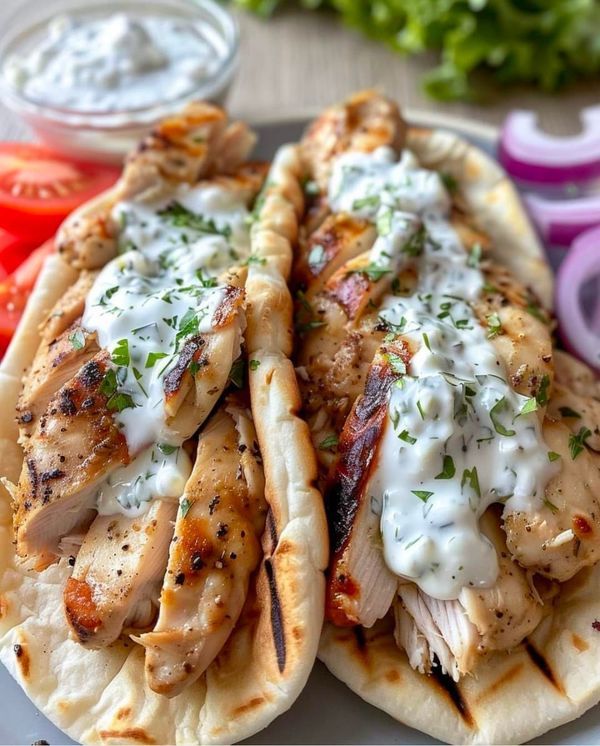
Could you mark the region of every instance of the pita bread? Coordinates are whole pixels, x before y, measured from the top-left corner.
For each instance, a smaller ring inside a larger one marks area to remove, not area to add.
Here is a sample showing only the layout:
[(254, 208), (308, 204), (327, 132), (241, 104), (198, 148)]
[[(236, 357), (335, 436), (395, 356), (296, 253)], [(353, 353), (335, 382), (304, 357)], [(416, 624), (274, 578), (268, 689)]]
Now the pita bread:
[[(329, 670), (365, 700), (408, 725), (449, 743), (509, 743), (525, 741), (575, 718), (600, 700), (600, 591), (600, 565), (584, 571), (563, 586), (553, 610), (526, 641), (510, 653), (497, 654), (481, 662), (474, 675), (462, 678), (458, 684), (445, 675), (423, 675), (412, 669), (404, 653), (394, 642), (392, 621), (388, 616), (370, 629), (336, 627), (329, 623), (325, 625), (318, 654)], [(500, 166), (484, 152), (449, 131), (408, 128), (406, 144), (423, 166), (451, 176), (457, 185), (458, 199), (479, 226), (492, 240), (492, 256), (511, 270), (532, 290), (546, 308), (551, 308), (553, 291), (552, 274), (545, 259), (544, 252), (520, 202), (517, 191)], [(361, 100), (361, 93), (349, 101)]]
[[(29, 571), (14, 556), (9, 494), (2, 488), (0, 499), (0, 658), (38, 708), (69, 736), (84, 743), (187, 744), (231, 743), (252, 735), (290, 707), (307, 680), (315, 658), (323, 617), (324, 571), (327, 561), (327, 533), (321, 498), (313, 486), (316, 465), (306, 425), (298, 418), (299, 400), (294, 371), (288, 357), (291, 351), (291, 301), (287, 287), (298, 215), (302, 209), (302, 193), (294, 190), (298, 167), (293, 148), (272, 167), (261, 213), (252, 231), (252, 251), (258, 259), (250, 270), (247, 287), (248, 309), (247, 349), (251, 358), (261, 362), (251, 373), (251, 402), (265, 468), (266, 494), (270, 512), (263, 540), (264, 558), (254, 578), (241, 618), (221, 653), (199, 681), (171, 700), (154, 693), (145, 684), (143, 649), (125, 638), (103, 650), (87, 650), (70, 639), (63, 616), (62, 590), (70, 571), (66, 559), (40, 573)], [(13, 415), (23, 376), (39, 344), (38, 327), (55, 303), (78, 276), (57, 254), (46, 262), (14, 340), (0, 368), (0, 397), (6, 412), (0, 426), (0, 473), (17, 481), (23, 460)], [(70, 222), (84, 215), (102, 213), (115, 198), (114, 190), (80, 209)], [(284, 448), (292, 439), (297, 448)], [(206, 106), (209, 115), (219, 110)]]

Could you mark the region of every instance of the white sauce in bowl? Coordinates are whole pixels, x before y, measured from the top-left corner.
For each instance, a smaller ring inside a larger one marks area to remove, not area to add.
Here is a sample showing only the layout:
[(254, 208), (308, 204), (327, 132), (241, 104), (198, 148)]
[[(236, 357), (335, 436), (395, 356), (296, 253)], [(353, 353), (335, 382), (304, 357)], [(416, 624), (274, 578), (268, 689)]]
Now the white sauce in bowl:
[(401, 334), (416, 351), (406, 371), (402, 359), (388, 361), (398, 377), (389, 397), (388, 417), (378, 451), (378, 460), (367, 488), (371, 504), (381, 509), (381, 529), (385, 562), (394, 574), (413, 581), (435, 599), (456, 599), (462, 588), (492, 586), (498, 574), (496, 550), (479, 529), (479, 519), (492, 503), (510, 504), (511, 508), (527, 509), (542, 502), (546, 483), (556, 470), (540, 430), (535, 401), (516, 393), (508, 381), (506, 371), (488, 338), (495, 326), (482, 327), (469, 304), (479, 296), (485, 282), (476, 255), (468, 255), (450, 223), (450, 199), (438, 174), (421, 168), (412, 154), (407, 152), (395, 163), (393, 151), (383, 148), (371, 154), (348, 153), (336, 161), (329, 188), (331, 209), (358, 215), (377, 224), (378, 237), (370, 252), (371, 270), (397, 273), (402, 266), (415, 265), (419, 283), (412, 295), (389, 295), (382, 303), (379, 316), (394, 337)]
[[(98, 511), (103, 514), (123, 513), (131, 516), (143, 513), (153, 497), (180, 497), (193, 465), (182, 447), (183, 437), (167, 426), (164, 390), (165, 379), (178, 362), (182, 347), (189, 338), (212, 332), (214, 314), (224, 297), (225, 289), (216, 279), (223, 271), (249, 256), (248, 210), (241, 199), (221, 187), (203, 185), (191, 188), (185, 185), (173, 191), (170, 197), (154, 203), (120, 202), (113, 208), (113, 216), (122, 226), (118, 238), (121, 254), (106, 265), (97, 277), (87, 298), (81, 327), (96, 334), (99, 345), (111, 354), (112, 366), (103, 379), (101, 390), (108, 396), (107, 405), (121, 428), (133, 459), (131, 463), (116, 470), (99, 488), (97, 494)], [(84, 344), (74, 336), (72, 344)]]
[(117, 13), (105, 18), (84, 20), (63, 16), (55, 19), (49, 24), (46, 37), (32, 51), (7, 59), (4, 71), (6, 78), (26, 98), (36, 102), (74, 111), (104, 113), (136, 110), (179, 99), (192, 94), (202, 83), (218, 71), (227, 53), (224, 42), (209, 25), (187, 19), (157, 15), (136, 15)]

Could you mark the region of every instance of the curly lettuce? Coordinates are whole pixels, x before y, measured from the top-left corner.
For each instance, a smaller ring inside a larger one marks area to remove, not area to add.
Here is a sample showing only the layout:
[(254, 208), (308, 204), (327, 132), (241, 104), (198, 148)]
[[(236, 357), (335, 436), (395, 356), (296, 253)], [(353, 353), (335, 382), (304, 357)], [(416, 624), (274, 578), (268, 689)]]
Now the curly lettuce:
[[(441, 51), (441, 63), (426, 75), (423, 86), (432, 97), (444, 100), (483, 98), (488, 78), (478, 73), (488, 71), (499, 84), (527, 83), (548, 91), (554, 91), (578, 79), (592, 77), (600, 73), (600, 0), (295, 0), (296, 4), (312, 9), (327, 7), (340, 13), (345, 22), (402, 53), (412, 54), (432, 49)], [(238, 4), (263, 16), (268, 16), (287, 0), (233, 0)]]

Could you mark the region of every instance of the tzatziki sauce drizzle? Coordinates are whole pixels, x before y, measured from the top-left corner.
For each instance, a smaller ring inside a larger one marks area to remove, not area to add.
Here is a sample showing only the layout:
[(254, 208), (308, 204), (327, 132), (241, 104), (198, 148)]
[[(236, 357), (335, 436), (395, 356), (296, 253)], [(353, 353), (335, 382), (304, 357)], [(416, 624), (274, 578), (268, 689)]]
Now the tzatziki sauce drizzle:
[(204, 185), (190, 188), (186, 185), (176, 190), (168, 198), (152, 203), (129, 201), (117, 203), (111, 216), (121, 225), (118, 237), (120, 254), (101, 270), (88, 295), (81, 326), (85, 331), (96, 333), (99, 345), (110, 353), (112, 365), (102, 382), (102, 390), (108, 399), (107, 404), (123, 433), (134, 461), (114, 471), (97, 491), (98, 511), (103, 514), (123, 513), (133, 516), (143, 513), (153, 497), (179, 497), (192, 469), (190, 458), (182, 447), (183, 437), (167, 425), (164, 389), (165, 378), (176, 364), (183, 345), (189, 337), (212, 332), (215, 312), (225, 297), (226, 287), (217, 280), (219, 274), (249, 256), (248, 210), (242, 201), (221, 187)]
[(479, 519), (491, 504), (500, 503), (524, 510), (541, 505), (546, 483), (556, 471), (542, 436), (534, 400), (516, 393), (508, 381), (506, 371), (489, 338), (495, 326), (482, 327), (472, 308), (485, 283), (476, 252), (468, 254), (450, 222), (451, 200), (438, 173), (421, 168), (413, 154), (406, 150), (398, 163), (392, 150), (383, 147), (372, 153), (348, 153), (336, 160), (329, 186), (329, 201), (333, 211), (349, 213), (374, 222), (379, 233), (369, 255), (371, 267), (396, 274), (404, 266), (414, 265), (418, 274), (417, 285), (411, 295), (389, 294), (379, 308), (379, 318), (393, 337), (401, 335), (415, 351), (406, 370), (401, 362), (394, 361), (398, 378), (390, 394), (387, 421), (378, 449), (377, 462), (368, 486), (370, 503), (380, 507), (384, 558), (390, 570), (401, 578), (414, 581), (422, 590), (437, 599), (457, 599), (464, 587), (490, 587), (498, 575), (497, 551), (479, 529)]

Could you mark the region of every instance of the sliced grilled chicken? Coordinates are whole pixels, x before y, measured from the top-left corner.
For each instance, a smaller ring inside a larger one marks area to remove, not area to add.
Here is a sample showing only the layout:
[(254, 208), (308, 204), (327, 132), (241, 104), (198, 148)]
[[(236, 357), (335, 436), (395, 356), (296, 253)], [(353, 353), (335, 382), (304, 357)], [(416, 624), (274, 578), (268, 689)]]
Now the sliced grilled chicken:
[(65, 614), (74, 638), (83, 645), (92, 648), (105, 646), (116, 640), (124, 627), (147, 628), (154, 622), (161, 585), (167, 562), (168, 548), (173, 532), (173, 523), (177, 510), (177, 501), (154, 500), (144, 515), (133, 518), (121, 515), (98, 516), (91, 525), (77, 555), (72, 575), (68, 580), (64, 592), (64, 604)]
[(309, 127), (301, 143), (301, 154), (309, 172), (322, 190), (326, 191), (333, 160), (342, 153), (353, 150), (369, 152), (386, 145), (399, 153), (405, 140), (406, 128), (395, 105), (373, 91), (364, 91), (352, 96), (343, 103), (326, 109)]
[(560, 471), (547, 485), (542, 506), (536, 510), (519, 511), (506, 509), (504, 515), (504, 525), (509, 550), (520, 564), (548, 578), (560, 581), (568, 580), (580, 570), (600, 560), (600, 456), (586, 447), (585, 431), (575, 435), (562, 421), (556, 421), (546, 418), (543, 429), (544, 439), (550, 450), (560, 464)]
[(102, 382), (111, 365), (108, 353), (100, 352), (82, 367), (74, 378), (58, 390), (37, 423), (31, 437), (24, 445), (24, 462), (17, 492), (14, 519), (18, 554), (22, 556), (45, 554), (58, 554), (60, 539), (64, 536), (87, 528), (93, 519), (95, 512), (94, 489), (114, 468), (128, 462), (130, 457), (125, 439), (107, 407), (107, 397), (102, 391)]
[(400, 583), (398, 590), (400, 604), (395, 604), (396, 640), (405, 650), (412, 667), (427, 673), (436, 657), (441, 669), (457, 681), (462, 675), (472, 672), (479, 657), (491, 651), (512, 649), (537, 627), (545, 612), (537, 590), (530, 585), (527, 573), (514, 562), (507, 552), (505, 537), (501, 528), (498, 510), (489, 509), (481, 519), (481, 530), (492, 542), (498, 553), (499, 573), (496, 583), (489, 589), (464, 588), (458, 600), (443, 601), (432, 598), (411, 583)]
[(379, 524), (382, 505), (373, 505), (367, 489), (370, 473), (377, 461), (377, 447), (381, 439), (387, 416), (389, 389), (397, 378), (386, 359), (389, 353), (401, 356), (407, 364), (410, 356), (407, 349), (399, 345), (382, 346), (369, 369), (364, 394), (358, 398), (341, 433), (337, 458), (325, 496), (330, 526), (332, 552), (327, 593), (327, 616), (336, 624), (342, 626), (359, 624), (368, 628), (387, 613), (395, 595), (398, 579), (386, 566), (382, 550)]
[(159, 617), (154, 630), (139, 637), (138, 641), (146, 647), (146, 676), (150, 687), (161, 695), (174, 696), (201, 675), (217, 655), (233, 629), (246, 598), (250, 575), (256, 568), (261, 557), (260, 544), (266, 513), (263, 477), (257, 452), (254, 428), (247, 412), (236, 404), (231, 404), (215, 413), (200, 436), (195, 468), (188, 483), (178, 516), (162, 591)]

